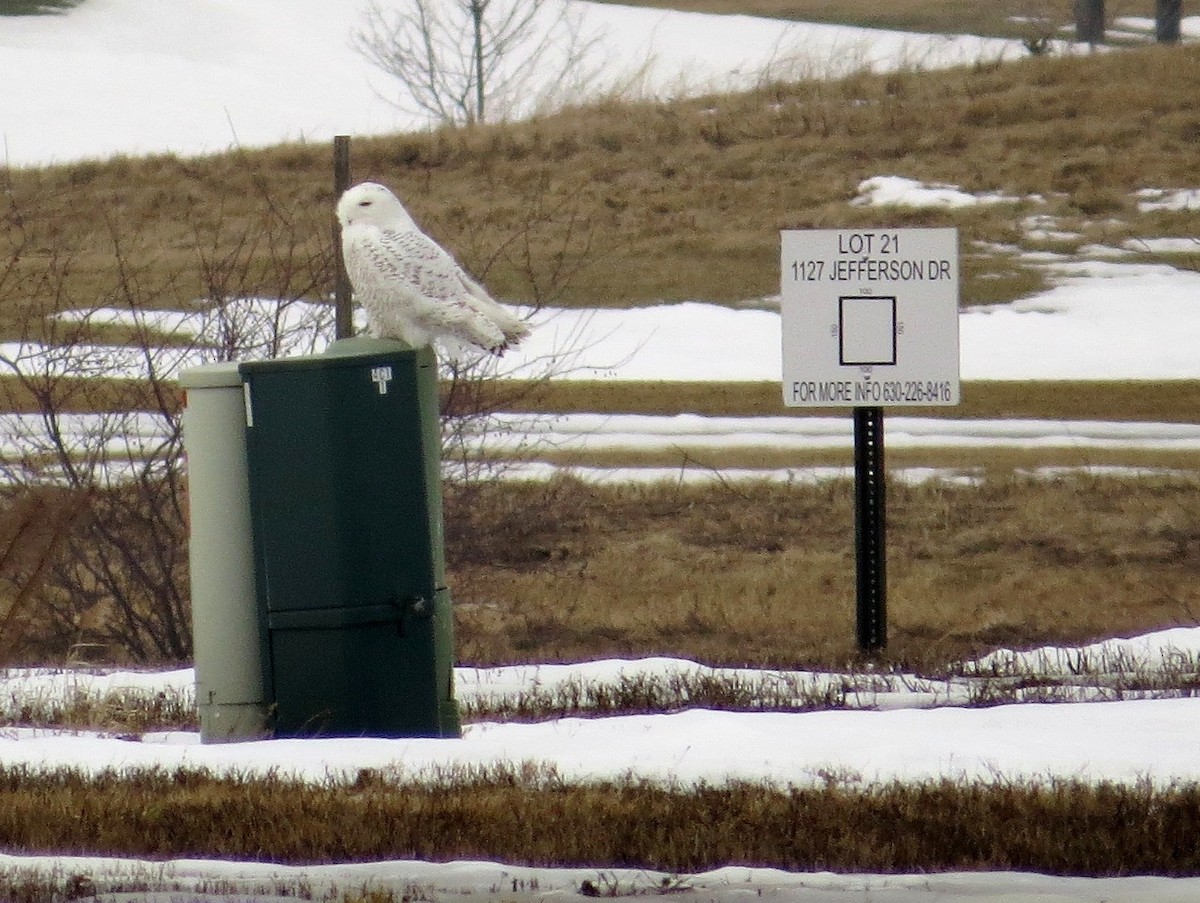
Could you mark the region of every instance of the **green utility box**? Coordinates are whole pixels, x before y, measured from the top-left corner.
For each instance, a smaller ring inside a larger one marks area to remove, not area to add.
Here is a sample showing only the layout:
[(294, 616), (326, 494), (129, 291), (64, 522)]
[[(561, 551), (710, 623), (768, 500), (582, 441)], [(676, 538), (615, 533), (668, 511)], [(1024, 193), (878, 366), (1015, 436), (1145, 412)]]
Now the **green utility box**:
[(395, 342), (356, 337), (336, 343), (324, 354), (239, 365), (245, 393), (248, 475), (257, 604), (262, 625), (264, 677), (275, 736), (458, 737), (461, 729), (453, 689), (451, 608), (444, 570), (436, 361), (430, 349), (415, 351)]

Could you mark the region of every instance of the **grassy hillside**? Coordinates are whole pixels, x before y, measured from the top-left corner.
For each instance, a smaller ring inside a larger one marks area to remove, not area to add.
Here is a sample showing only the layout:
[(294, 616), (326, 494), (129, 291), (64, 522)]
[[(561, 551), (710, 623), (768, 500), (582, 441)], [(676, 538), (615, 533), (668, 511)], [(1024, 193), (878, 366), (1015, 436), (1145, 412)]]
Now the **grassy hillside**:
[[(871, 0), (741, 0), (733, 4), (723, 0), (633, 0), (633, 5), (666, 6), (676, 9), (715, 13), (741, 13), (802, 21), (934, 33), (974, 34), (1021, 38), (1058, 29), (1073, 22), (1073, 9), (1070, 0), (915, 0), (892, 0), (884, 4)], [(1136, 14), (1132, 10), (1122, 10), (1130, 4), (1109, 1), (1109, 15)], [(1138, 9), (1136, 15), (1146, 15), (1146, 10)]]
[[(964, 302), (977, 305), (1034, 291), (1043, 275), (1020, 251), (1074, 252), (1087, 243), (1119, 244), (1131, 237), (1200, 236), (1200, 211), (1138, 213), (1134, 191), (1196, 187), (1200, 47), (1152, 48), (1069, 59), (1034, 58), (944, 72), (908, 72), (768, 85), (754, 92), (673, 103), (604, 103), (528, 122), (354, 141), (353, 173), (396, 186), (420, 221), (503, 297), (556, 303), (626, 305), (690, 298), (756, 304), (779, 287), (778, 232), (781, 228), (955, 224), (962, 235)], [(497, 532), (512, 546), (494, 560), (454, 561), (463, 654), (480, 661), (673, 651), (711, 659), (840, 663), (850, 651), (845, 611), (792, 632), (796, 642), (750, 652), (728, 645), (731, 634), (755, 635), (801, 604), (850, 598), (848, 510), (816, 544), (806, 527), (830, 509), (822, 488), (774, 489), (770, 517), (799, 505), (798, 523), (695, 539), (687, 513), (717, 503), (712, 520), (753, 523), (765, 490), (684, 491), (641, 518), (642, 491), (599, 493), (568, 483), (501, 490), (485, 504), (450, 505), (448, 524), (458, 550), (489, 547), (476, 537)], [(1193, 620), (1194, 478), (1096, 487), (1089, 479), (1048, 487), (1021, 480), (1003, 506), (992, 505), (1013, 471), (1045, 464), (1131, 464), (1193, 469), (1188, 455), (1021, 449), (997, 452), (896, 454), (892, 465), (987, 466), (996, 484), (952, 493), (967, 515), (947, 521), (942, 491), (906, 492), (894, 509), (894, 542), (924, 555), (907, 575), (897, 563), (894, 659), (962, 657), (989, 643), (1083, 639)], [(325, 297), (333, 272), (331, 148), (291, 145), (194, 159), (163, 156), (0, 171), (0, 339), (41, 334), (49, 311), (100, 305), (181, 307), (209, 297)], [(972, 386), (960, 415), (1173, 420), (1194, 418), (1197, 383), (1170, 385)], [(536, 410), (778, 412), (777, 389), (763, 383), (713, 388), (558, 384), (522, 398)], [(867, 208), (851, 204), (861, 180), (881, 173), (956, 184), (969, 191), (997, 191), (1021, 200), (942, 211)], [(22, 654), (65, 649), (103, 616), (105, 599), (84, 615), (56, 620), (57, 634)], [(600, 617), (563, 629), (561, 599), (582, 583), (607, 604), (588, 607)], [(1118, 536), (1096, 531), (1092, 508), (1101, 489), (1112, 494), (1112, 508), (1136, 511)], [(691, 467), (832, 463), (831, 455), (747, 460), (696, 454)], [(108, 384), (85, 398), (93, 408), (138, 403), (126, 386)], [(705, 566), (728, 580), (711, 600), (686, 581)], [(1, 395), (13, 406), (37, 407), (37, 381)], [(957, 526), (979, 520), (986, 511), (988, 527), (972, 546), (961, 546)], [(692, 624), (668, 650), (651, 624)], [(763, 583), (774, 567), (779, 588), (806, 574), (802, 592), (769, 594)], [(1034, 237), (1022, 222), (1047, 216), (1058, 237)], [(635, 607), (651, 585), (667, 615)], [(164, 583), (184, 600), (186, 574), (176, 566)], [(995, 576), (1018, 565), (1025, 584), (1003, 585)], [(56, 338), (66, 344), (88, 335), (59, 323)], [(1097, 552), (1136, 546), (1137, 575), (1122, 555)], [(1200, 268), (1200, 253), (1172, 255), (1174, 265)], [(730, 607), (729, 598), (760, 598), (764, 608)], [(643, 569), (643, 586), (630, 590), (631, 561)], [(105, 646), (97, 657), (120, 659), (128, 650)], [(674, 451), (644, 463), (681, 465)], [(962, 569), (973, 548), (988, 560)], [(930, 546), (924, 538), (944, 528), (948, 539)], [(1070, 601), (1048, 609), (1046, 592)], [(1026, 536), (1065, 537), (1032, 545)]]
[[(767, 86), (756, 92), (671, 103), (604, 103), (529, 122), (354, 141), (353, 174), (395, 186), (421, 222), (503, 297), (577, 304), (624, 305), (690, 298), (735, 302), (778, 291), (778, 231), (783, 228), (956, 224), (963, 239), (964, 303), (1005, 300), (1037, 288), (1042, 275), (1013, 254), (1014, 247), (1070, 251), (1086, 242), (1200, 233), (1200, 211), (1138, 214), (1132, 192), (1145, 187), (1190, 187), (1196, 183), (1195, 149), (1200, 133), (1200, 47), (1151, 48), (1071, 59), (1034, 58), (944, 72), (909, 72)], [(194, 159), (165, 156), (0, 171), (5, 229), (0, 254), (0, 336), (12, 335), (28, 324), (26, 298), (40, 309), (121, 301), (133, 285), (165, 307), (188, 303), (236, 280), (241, 289), (318, 296), (330, 286), (332, 182), (329, 147), (291, 145)], [(1025, 200), (948, 212), (852, 207), (859, 181), (882, 173), (953, 183), (969, 191), (998, 191)], [(1057, 227), (1082, 237), (1035, 241), (1019, 225), (1029, 215), (1054, 215)], [(1184, 265), (1200, 266), (1200, 255), (1184, 255)]]
[[(957, 224), (963, 240), (964, 303), (1003, 301), (1037, 289), (1043, 274), (1019, 255), (1143, 237), (1200, 235), (1200, 211), (1138, 213), (1134, 191), (1198, 186), (1200, 48), (1180, 47), (921, 72), (767, 84), (755, 92), (671, 103), (607, 102), (524, 123), (354, 141), (354, 175), (392, 184), (421, 221), (499, 294), (517, 300), (620, 306), (693, 298), (752, 304), (777, 291), (780, 228)], [(0, 772), (0, 841), (7, 849), (319, 860), (347, 857), (494, 857), (548, 863), (644, 864), (679, 870), (738, 861), (805, 869), (1015, 868), (1064, 873), (1197, 872), (1195, 853), (1175, 843), (1194, 823), (1196, 787), (1091, 787), (1064, 780), (855, 788), (853, 775), (829, 774), (823, 790), (782, 792), (749, 786), (662, 791), (630, 782), (567, 791), (550, 776), (479, 775), (429, 791), (364, 770), (353, 786), (302, 787), (193, 773), (51, 774)], [(449, 488), (446, 545), (463, 664), (673, 653), (716, 662), (839, 667), (855, 662), (850, 484), (595, 486), (564, 480)], [(890, 647), (875, 665), (938, 670), (998, 646), (1080, 641), (1197, 621), (1200, 499), (1188, 454), (1113, 457), (1076, 449), (1070, 462), (1176, 465), (1182, 473), (1130, 481), (1080, 473), (1043, 481), (1019, 473), (1068, 452), (1022, 449), (991, 455), (983, 482), (889, 486)], [(163, 156), (0, 171), (0, 340), (42, 334), (46, 312), (99, 305), (176, 307), (225, 296), (325, 297), (332, 273), (330, 148), (294, 145), (193, 159)], [(32, 596), (27, 642), (15, 645), (30, 563), (19, 560), (10, 516), (0, 571), (0, 661), (119, 661), (138, 657), (113, 639), (114, 600), (92, 586), (102, 576), (89, 533), (72, 534), (86, 594)], [(971, 385), (958, 416), (1194, 420), (1200, 382), (1164, 386), (1092, 383)], [(605, 385), (560, 382), (540, 388), (495, 386), (535, 410), (779, 413), (777, 384)], [(1024, 0), (743, 0), (743, 11), (930, 31), (1010, 33)], [(887, 173), (1022, 199), (948, 213), (852, 206), (860, 180)], [(167, 559), (166, 588), (186, 599), (180, 520), (157, 496), (118, 549), (129, 572)], [(139, 403), (139, 389), (110, 382), (86, 396), (93, 409)], [(8, 409), (41, 405), (35, 384), (0, 386)], [(0, 894), (28, 899), (51, 894), (0, 873)], [(1070, 237), (1034, 238), (1021, 222), (1033, 215)], [(676, 0), (675, 6), (730, 11), (717, 0)], [(1200, 253), (1172, 255), (1173, 265), (1200, 268)], [(88, 712), (85, 724), (112, 727), (111, 717)], [(178, 713), (136, 712), (138, 718), (179, 718)], [(60, 342), (87, 337), (58, 326)]]

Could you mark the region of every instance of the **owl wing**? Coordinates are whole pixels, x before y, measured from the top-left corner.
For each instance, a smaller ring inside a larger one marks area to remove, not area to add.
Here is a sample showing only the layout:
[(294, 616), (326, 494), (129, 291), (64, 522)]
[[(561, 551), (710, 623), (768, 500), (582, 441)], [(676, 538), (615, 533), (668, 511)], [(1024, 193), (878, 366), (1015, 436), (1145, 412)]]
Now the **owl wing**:
[(519, 341), (530, 333), (528, 326), (512, 312), (494, 300), (486, 289), (465, 272), (447, 251), (419, 230), (396, 231), (384, 230), (385, 241), (404, 242), (406, 248), (412, 248), (413, 259), (421, 261), (416, 278), (420, 281), (422, 294), (439, 302), (440, 307), (430, 315), (441, 319), (447, 329), (464, 325), (473, 333), (467, 337), (456, 335), (458, 339), (469, 341), (491, 350), (502, 349), (512, 342)]
[(492, 350), (503, 346), (507, 340), (504, 332), (489, 316), (478, 296), (482, 296), (489, 305), (496, 306), (481, 287), (467, 276), (450, 255), (424, 233), (413, 229), (379, 229), (368, 240), (355, 242), (355, 253), (362, 255), (359, 263), (372, 271), (366, 280), (385, 296), (379, 301), (403, 304), (405, 316), (425, 332)]
[(447, 301), (464, 291), (462, 280), (457, 278), (458, 266), (444, 250), (421, 232), (414, 230), (378, 229), (356, 242), (355, 250), (365, 258), (362, 262), (366, 264), (377, 274), (381, 274), (398, 288), (433, 301)]

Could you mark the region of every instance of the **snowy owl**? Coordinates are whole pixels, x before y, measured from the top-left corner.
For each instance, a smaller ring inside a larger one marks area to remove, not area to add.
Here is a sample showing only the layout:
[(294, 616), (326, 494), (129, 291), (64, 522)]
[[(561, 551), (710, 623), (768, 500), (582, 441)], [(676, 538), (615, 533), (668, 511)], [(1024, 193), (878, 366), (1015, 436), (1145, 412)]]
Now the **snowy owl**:
[(440, 339), (458, 346), (473, 346), (498, 356), (530, 333), (528, 327), (517, 316), (491, 298), (483, 287), (469, 277), (446, 251), (420, 230), (396, 196), (384, 185), (366, 181), (345, 191), (335, 208), (342, 231), (343, 257), (356, 297), (366, 311), (370, 333), (377, 337), (398, 339), (417, 349)]

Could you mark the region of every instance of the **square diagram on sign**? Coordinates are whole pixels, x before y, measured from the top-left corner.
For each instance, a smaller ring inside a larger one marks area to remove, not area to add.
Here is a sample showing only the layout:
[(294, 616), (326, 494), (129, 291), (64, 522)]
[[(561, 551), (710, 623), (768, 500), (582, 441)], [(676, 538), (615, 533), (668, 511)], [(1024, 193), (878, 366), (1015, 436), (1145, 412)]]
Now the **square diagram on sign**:
[(897, 348), (896, 296), (840, 296), (839, 304), (840, 364), (845, 365), (895, 365)]

